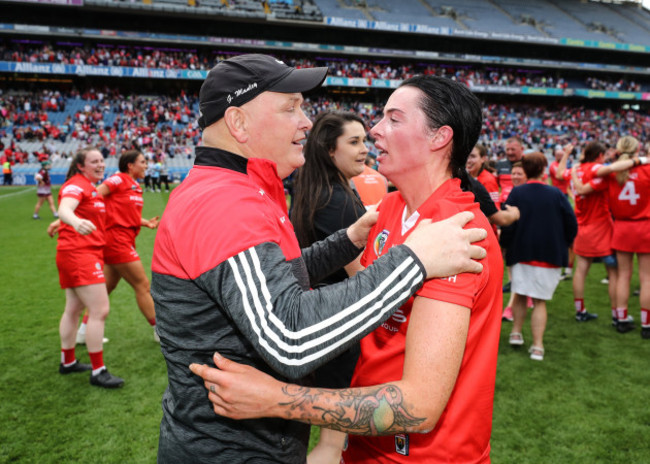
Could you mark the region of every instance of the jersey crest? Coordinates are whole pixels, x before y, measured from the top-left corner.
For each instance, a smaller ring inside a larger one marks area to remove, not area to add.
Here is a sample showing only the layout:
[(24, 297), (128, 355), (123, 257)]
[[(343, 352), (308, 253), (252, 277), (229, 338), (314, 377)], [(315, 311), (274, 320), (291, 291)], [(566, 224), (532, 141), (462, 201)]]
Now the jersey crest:
[(384, 229), (377, 235), (374, 241), (373, 246), (374, 251), (377, 257), (381, 256), (385, 245), (388, 239), (388, 234), (389, 236), (390, 230)]

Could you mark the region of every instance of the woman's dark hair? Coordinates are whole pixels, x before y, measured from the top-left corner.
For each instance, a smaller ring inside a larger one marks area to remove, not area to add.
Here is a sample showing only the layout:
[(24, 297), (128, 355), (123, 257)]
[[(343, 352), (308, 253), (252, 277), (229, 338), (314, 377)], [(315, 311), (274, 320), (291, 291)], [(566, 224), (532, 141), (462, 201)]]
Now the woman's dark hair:
[(523, 157), (522, 161), (522, 165), (527, 178), (530, 179), (537, 178), (542, 175), (547, 165), (547, 160), (544, 154), (540, 152), (535, 152), (527, 154)]
[(601, 143), (596, 141), (592, 141), (585, 147), (582, 162), (591, 162), (597, 159), (600, 155), (605, 153), (606, 147)]
[(99, 151), (97, 147), (93, 146), (87, 146), (78, 150), (73, 157), (70, 163), (70, 166), (65, 179), (66, 181), (76, 174), (80, 173), (79, 165), (85, 165), (85, 159), (87, 155), (90, 151)]
[(464, 85), (452, 80), (436, 76), (417, 75), (402, 82), (399, 87), (412, 86), (422, 91), (423, 95), (420, 106), (426, 116), (430, 129), (437, 129), (445, 125), (450, 127), (453, 132), (453, 137), (450, 166), (453, 177), (461, 179), (461, 185), (468, 185), (469, 181), (465, 167), (468, 156), (478, 139), (482, 125), (482, 106), (480, 100)]
[(339, 184), (348, 195), (349, 201), (361, 203), (350, 187), (348, 181), (332, 160), (331, 153), (336, 150), (337, 140), (343, 133), (345, 125), (351, 122), (358, 122), (365, 128), (363, 120), (354, 113), (333, 111), (320, 114), (317, 118), (309, 134), (304, 148), (305, 164), (298, 170), (293, 184), (294, 190), (291, 218), (300, 246), (305, 247), (316, 241), (317, 237), (314, 227), (314, 216), (317, 210), (322, 208), (330, 201), (334, 184)]
[(128, 173), (128, 165), (134, 163), (138, 157), (143, 153), (137, 150), (128, 150), (121, 155), (118, 162), (119, 171), (123, 173)]

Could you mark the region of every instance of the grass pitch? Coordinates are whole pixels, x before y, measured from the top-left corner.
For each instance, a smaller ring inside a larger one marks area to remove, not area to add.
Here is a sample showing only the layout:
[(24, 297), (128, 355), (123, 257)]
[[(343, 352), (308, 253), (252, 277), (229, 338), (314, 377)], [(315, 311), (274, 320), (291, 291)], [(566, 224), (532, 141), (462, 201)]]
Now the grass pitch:
[[(106, 324), (105, 361), (110, 371), (126, 379), (124, 387), (115, 391), (90, 387), (87, 374), (58, 375), (60, 356), (58, 324), (64, 305), (64, 293), (59, 287), (55, 259), (56, 242), (44, 232), (52, 217), (46, 205), (41, 210), (42, 221), (30, 219), (36, 200), (35, 187), (1, 187), (0, 192), (0, 436), (0, 463), (153, 463), (156, 459), (161, 396), (166, 386), (166, 370), (159, 346), (153, 340), (151, 328), (137, 309), (132, 289), (123, 281), (111, 296), (111, 311)], [(531, 361), (525, 349), (514, 350), (507, 344), (510, 323), (503, 323), (497, 376), (492, 444), (493, 463), (650, 463), (650, 409), (646, 406), (650, 379), (650, 341), (640, 339), (638, 329), (622, 336), (612, 328), (606, 286), (599, 283), (605, 275), (603, 265), (595, 264), (588, 278), (586, 296), (587, 310), (600, 314), (598, 320), (586, 323), (575, 322), (570, 281), (560, 283), (554, 299), (548, 303), (549, 319), (545, 340), (546, 354), (544, 362)], [(148, 270), (156, 232), (143, 228), (136, 245), (145, 266)], [(169, 194), (145, 193), (145, 217), (162, 214)], [(631, 296), (630, 312), (638, 321), (639, 297)], [(525, 348), (531, 343), (530, 324), (524, 327)], [(77, 347), (77, 357), (88, 363), (85, 347)], [(638, 289), (638, 278), (635, 273), (632, 286)]]

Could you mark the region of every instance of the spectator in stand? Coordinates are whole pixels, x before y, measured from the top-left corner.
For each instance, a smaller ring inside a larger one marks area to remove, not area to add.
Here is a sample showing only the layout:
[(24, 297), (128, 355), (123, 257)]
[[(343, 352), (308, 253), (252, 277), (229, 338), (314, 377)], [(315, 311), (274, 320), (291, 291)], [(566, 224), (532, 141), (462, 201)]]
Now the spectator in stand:
[(577, 222), (572, 207), (565, 196), (555, 188), (544, 184), (543, 178), (547, 161), (543, 153), (535, 152), (525, 156), (521, 161), (528, 180), (526, 184), (513, 189), (507, 200), (507, 204), (517, 206), (522, 214), (519, 220), (513, 227), (511, 233), (504, 235), (502, 242), (506, 249), (506, 264), (511, 267), (513, 301), (512, 306), (514, 319), (509, 339), (510, 346), (520, 346), (524, 344), (522, 330), (526, 317), (526, 299), (532, 297), (534, 306), (531, 317), (532, 344), (529, 351), (531, 360), (543, 361), (545, 352), (543, 338), (547, 321), (546, 301), (551, 299), (560, 280), (562, 266), (568, 266), (568, 249), (577, 234)]
[(512, 186), (511, 173), (513, 164), (519, 161), (521, 161), (524, 155), (524, 148), (523, 143), (520, 137), (516, 136), (506, 140), (506, 159), (498, 160), (496, 166), (496, 174), (499, 185), (502, 190)]
[(372, 205), (376, 205), (388, 193), (388, 182), (386, 178), (372, 167), (376, 164), (376, 159), (373, 155), (367, 154), (362, 173), (352, 178), (351, 182), (354, 188), (358, 193), (365, 207), (367, 208)]
[(58, 214), (53, 199), (51, 189), (51, 180), (49, 174), (49, 172), (51, 165), (50, 161), (43, 161), (41, 164), (41, 168), (35, 175), (35, 180), (37, 183), (37, 195), (38, 199), (33, 214), (33, 219), (40, 219), (39, 212), (44, 202), (47, 201), (50, 209), (54, 217), (58, 219)]
[[(59, 272), (60, 283), (66, 294), (66, 302), (59, 328), (61, 340), (61, 363), (59, 369), (60, 374), (68, 374), (92, 370), (90, 381), (91, 385), (107, 388), (121, 387), (124, 380), (109, 373), (104, 364), (103, 357), (103, 344), (104, 324), (109, 312), (109, 301), (103, 270), (103, 251), (105, 244), (105, 204), (93, 184), (103, 178), (105, 166), (101, 153), (95, 147), (86, 147), (78, 152), (72, 160), (71, 165), (59, 195), (59, 213), (62, 224), (59, 231), (56, 261)], [(84, 307), (88, 308), (89, 318), (86, 339), (91, 365), (81, 363), (76, 359), (75, 348), (78, 321)]]
[[(639, 157), (640, 142), (632, 136), (623, 136), (618, 142), (616, 147), (620, 155), (617, 162), (611, 165), (615, 168), (628, 165), (631, 161), (634, 165), (618, 172), (610, 172), (605, 178), (609, 200), (609, 207), (614, 219), (614, 227), (611, 247), (616, 251), (618, 266), (618, 277), (616, 291), (616, 308), (612, 315), (614, 324), (618, 332), (625, 333), (634, 329), (633, 319), (628, 313), (629, 292), (633, 269), (634, 253), (638, 257), (641, 292), (640, 300), (641, 310), (642, 338), (650, 339), (650, 193), (650, 168), (647, 164), (647, 157)], [(583, 184), (578, 177), (574, 174), (574, 186), (578, 194), (589, 195), (595, 191), (591, 184)]]

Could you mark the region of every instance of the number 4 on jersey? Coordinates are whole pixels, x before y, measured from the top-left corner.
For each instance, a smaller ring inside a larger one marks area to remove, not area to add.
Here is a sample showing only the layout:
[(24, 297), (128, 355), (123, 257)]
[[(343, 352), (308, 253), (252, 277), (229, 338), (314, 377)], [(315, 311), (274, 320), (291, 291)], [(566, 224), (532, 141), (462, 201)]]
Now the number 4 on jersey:
[(618, 197), (618, 201), (629, 201), (631, 205), (636, 205), (638, 200), (641, 196), (637, 194), (635, 189), (635, 185), (633, 181), (627, 181), (624, 187), (621, 191)]

